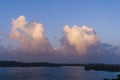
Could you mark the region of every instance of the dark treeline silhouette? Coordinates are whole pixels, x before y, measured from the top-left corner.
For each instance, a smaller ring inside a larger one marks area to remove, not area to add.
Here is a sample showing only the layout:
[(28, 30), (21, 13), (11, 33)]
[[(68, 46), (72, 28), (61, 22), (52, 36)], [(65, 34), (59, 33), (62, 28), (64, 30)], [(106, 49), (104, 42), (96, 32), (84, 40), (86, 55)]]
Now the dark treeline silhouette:
[(70, 66), (81, 66), (85, 67), (85, 70), (97, 70), (104, 71), (115, 72), (119, 72), (120, 70), (120, 65), (110, 64), (76, 64), (74, 63), (75, 64), (70, 63), (72, 64), (68, 63), (70, 64), (66, 63), (52, 63), (44, 62), (32, 63), (34, 62), (28, 63), (23, 62), (9, 61), (0, 61), (0, 67), (55, 67)]
[(72, 64), (58, 63), (52, 63), (44, 62), (32, 63), (34, 62), (30, 63), (19, 62), (13, 61), (0, 61), (0, 67), (55, 67), (68, 66), (86, 66), (83, 64)]
[(103, 71), (116, 72), (120, 72), (120, 65), (116, 64), (88, 64), (85, 66), (85, 70), (96, 70)]

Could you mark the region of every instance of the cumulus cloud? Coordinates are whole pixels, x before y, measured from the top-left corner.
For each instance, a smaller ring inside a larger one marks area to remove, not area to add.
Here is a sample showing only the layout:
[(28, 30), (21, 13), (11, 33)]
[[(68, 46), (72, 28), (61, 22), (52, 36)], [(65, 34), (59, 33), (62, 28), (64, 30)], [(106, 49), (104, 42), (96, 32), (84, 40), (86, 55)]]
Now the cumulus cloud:
[[(25, 16), (20, 16), (17, 18), (12, 20), (12, 24), (11, 31), (8, 37), (3, 39), (9, 39), (7, 40), (3, 40), (2, 38), (4, 37), (0, 37), (0, 60), (8, 60), (25, 61), (29, 61), (31, 62), (36, 61), (41, 62), (39, 61), (54, 62), (67, 62), (72, 63), (91, 62), (99, 62), (104, 63), (102, 62), (111, 63), (119, 63), (120, 52), (120, 48), (116, 47), (113, 46), (105, 43), (101, 43), (96, 33), (92, 28), (85, 26), (76, 26), (69, 27), (67, 24), (63, 29), (63, 37), (61, 37), (60, 42), (61, 45), (58, 47), (53, 47), (52, 43), (51, 45), (50, 43), (44, 32), (45, 32), (44, 27), (41, 23), (33, 22), (29, 23), (26, 19)], [(5, 41), (7, 41), (11, 42), (10, 45), (6, 46), (3, 46), (3, 43), (5, 43)], [(4, 35), (0, 34), (1, 35), (3, 36)]]
[(68, 51), (74, 50), (72, 51), (75, 52), (76, 52), (80, 54), (87, 53), (89, 48), (90, 48), (95, 45), (99, 42), (99, 40), (96, 34), (93, 29), (86, 26), (78, 27), (80, 26), (74, 26), (70, 28), (69, 26), (65, 26), (63, 31), (64, 33), (64, 35), (62, 39), (61, 40), (61, 45), (63, 46), (65, 50), (70, 49)]
[(11, 32), (9, 37), (14, 40), (18, 42), (19, 45), (18, 46), (17, 50), (19, 50), (21, 52), (29, 54), (38, 54), (47, 53), (47, 51), (50, 52), (51, 48), (52, 48), (47, 38), (45, 37), (44, 32), (44, 28), (42, 24), (36, 22), (28, 23), (25, 17), (23, 16), (18, 17), (17, 19), (13, 19), (12, 23), (12, 27)]

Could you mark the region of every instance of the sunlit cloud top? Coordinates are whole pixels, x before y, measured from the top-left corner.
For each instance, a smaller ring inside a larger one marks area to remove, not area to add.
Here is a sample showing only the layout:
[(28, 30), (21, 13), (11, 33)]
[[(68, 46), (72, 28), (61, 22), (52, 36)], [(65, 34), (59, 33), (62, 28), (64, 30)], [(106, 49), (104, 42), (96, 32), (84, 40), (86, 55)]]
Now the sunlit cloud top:
[[(18, 18), (14, 18), (12, 21), (11, 31), (10, 32), (6, 37), (7, 40), (11, 41), (11, 44), (5, 47), (1, 44), (0, 44), (0, 59), (2, 60), (6, 60), (25, 61), (32, 61), (30, 62), (37, 61), (58, 62), (74, 62), (78, 63), (83, 62), (101, 62), (112, 63), (116, 62), (117, 63), (120, 56), (120, 49), (119, 47), (115, 47), (106, 43), (101, 43), (98, 36), (93, 28), (86, 26), (76, 26), (78, 25), (71, 26), (65, 25), (61, 33), (62, 35), (62, 36), (59, 40), (60, 46), (53, 46), (53, 44), (51, 44), (49, 38), (45, 35), (45, 31), (44, 27), (42, 23), (34, 22), (36, 21), (32, 22), (27, 21), (26, 17), (24, 16), (19, 16)], [(3, 42), (5, 40), (1, 38), (1, 43)], [(115, 59), (112, 61), (108, 61), (112, 58)], [(2, 36), (4, 36), (6, 35), (0, 34)]]

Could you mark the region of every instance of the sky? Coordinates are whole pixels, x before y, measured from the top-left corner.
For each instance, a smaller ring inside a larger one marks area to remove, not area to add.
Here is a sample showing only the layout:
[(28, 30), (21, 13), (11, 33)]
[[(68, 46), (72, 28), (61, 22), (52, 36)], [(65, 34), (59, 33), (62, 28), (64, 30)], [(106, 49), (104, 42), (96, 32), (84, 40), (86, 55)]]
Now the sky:
[(120, 18), (120, 4), (119, 6), (120, 1), (118, 0), (63, 0), (10, 0), (0, 0), (0, 11), (1, 9), (0, 16), (0, 60), (5, 60), (26, 61), (36, 61), (67, 62), (92, 62), (113, 63), (119, 63), (120, 58), (120, 36), (119, 38), (120, 30), (120, 22), (119, 24)]
[(81, 26), (84, 25), (92, 27), (95, 30), (101, 41), (102, 42), (108, 43), (116, 46), (120, 46), (120, 40), (119, 36), (120, 32), (120, 22), (119, 24), (120, 18), (120, 4), (119, 6), (120, 1), (118, 0), (113, 1), (113, 0), (72, 0), (51, 0), (53, 1), (47, 0), (28, 0), (30, 1), (24, 0), (10, 0), (12, 1), (6, 0), (0, 0), (0, 11), (1, 9), (0, 18), (0, 30), (5, 32), (8, 33), (10, 32), (11, 22), (11, 21), (13, 18), (17, 18), (18, 16), (22, 15), (26, 16), (27, 20), (31, 22), (34, 21), (41, 23), (45, 26), (45, 32), (46, 36), (50, 39), (50, 42), (54, 45), (59, 45), (59, 41), (58, 40), (62, 35), (62, 30), (65, 25), (71, 25), (69, 26), (77, 25)]

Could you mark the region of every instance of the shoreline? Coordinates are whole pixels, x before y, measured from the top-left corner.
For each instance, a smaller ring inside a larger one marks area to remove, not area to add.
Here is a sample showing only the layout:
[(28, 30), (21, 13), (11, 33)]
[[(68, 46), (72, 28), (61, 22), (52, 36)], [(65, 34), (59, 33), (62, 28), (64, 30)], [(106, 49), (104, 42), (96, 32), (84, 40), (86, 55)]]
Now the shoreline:
[(81, 66), (84, 67), (86, 71), (92, 70), (103, 71), (116, 72), (120, 72), (120, 64), (104, 64), (98, 63), (86, 64), (82, 64), (70, 63), (72, 64), (68, 63), (55, 63), (41, 62), (31, 62), (27, 63), (23, 62), (9, 61), (0, 61), (0, 67), (55, 67), (70, 66), (75, 66), (73, 67), (77, 66)]

